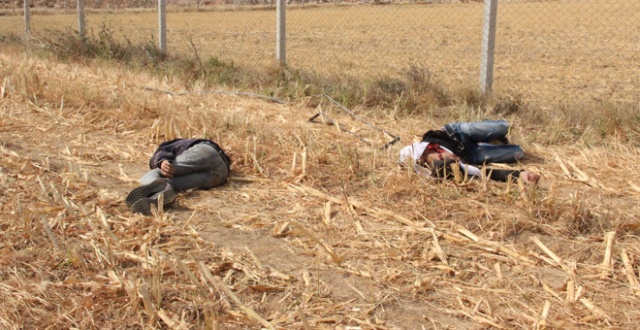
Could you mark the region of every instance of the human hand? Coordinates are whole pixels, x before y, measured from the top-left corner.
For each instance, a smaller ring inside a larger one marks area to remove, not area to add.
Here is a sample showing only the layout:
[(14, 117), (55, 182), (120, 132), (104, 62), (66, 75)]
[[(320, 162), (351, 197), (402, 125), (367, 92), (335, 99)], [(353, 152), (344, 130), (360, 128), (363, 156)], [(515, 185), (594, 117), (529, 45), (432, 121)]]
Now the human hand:
[(166, 177), (171, 178), (173, 177), (175, 173), (175, 169), (171, 163), (169, 161), (165, 160), (163, 161), (162, 162), (160, 168), (160, 172), (162, 176)]
[(526, 183), (533, 186), (537, 185), (540, 179), (540, 175), (537, 174), (527, 170), (521, 172), (519, 177)]

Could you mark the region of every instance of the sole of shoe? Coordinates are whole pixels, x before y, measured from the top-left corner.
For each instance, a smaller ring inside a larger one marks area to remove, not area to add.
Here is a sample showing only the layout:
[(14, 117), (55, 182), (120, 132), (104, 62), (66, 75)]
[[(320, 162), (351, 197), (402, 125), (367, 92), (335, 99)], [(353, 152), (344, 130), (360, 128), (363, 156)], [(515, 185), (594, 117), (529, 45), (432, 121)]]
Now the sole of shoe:
[[(134, 203), (131, 207), (132, 212), (136, 213), (140, 213), (146, 215), (152, 215), (151, 209), (153, 204), (157, 209), (159, 198), (141, 198)], [(176, 193), (172, 190), (168, 190), (160, 194), (163, 198), (163, 208), (173, 203), (176, 197)]]
[(132, 212), (142, 214), (147, 216), (152, 214), (151, 210), (151, 206), (152, 204), (156, 206), (157, 206), (157, 200), (153, 200), (149, 198), (143, 198), (138, 200), (131, 206), (131, 208)]
[(126, 205), (131, 208), (136, 202), (142, 199), (151, 197), (155, 194), (165, 190), (168, 183), (166, 180), (160, 179), (149, 184), (138, 187), (132, 190), (128, 195), (126, 199)]

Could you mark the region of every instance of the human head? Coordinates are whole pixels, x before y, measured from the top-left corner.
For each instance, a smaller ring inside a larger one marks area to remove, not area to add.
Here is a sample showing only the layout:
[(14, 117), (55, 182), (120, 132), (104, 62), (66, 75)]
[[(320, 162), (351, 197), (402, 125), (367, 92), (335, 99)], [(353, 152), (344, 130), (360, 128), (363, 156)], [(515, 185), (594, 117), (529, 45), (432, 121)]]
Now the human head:
[(456, 163), (448, 159), (444, 158), (439, 160), (433, 160), (430, 165), (431, 171), (431, 176), (441, 179), (445, 179), (446, 180), (454, 178), (455, 176), (453, 172), (452, 164)]
[(433, 166), (434, 161), (441, 161), (443, 160), (454, 161), (454, 162), (459, 160), (459, 157), (454, 154), (442, 149), (436, 144), (429, 144), (425, 149), (422, 154), (421, 159), (422, 162), (430, 166)]

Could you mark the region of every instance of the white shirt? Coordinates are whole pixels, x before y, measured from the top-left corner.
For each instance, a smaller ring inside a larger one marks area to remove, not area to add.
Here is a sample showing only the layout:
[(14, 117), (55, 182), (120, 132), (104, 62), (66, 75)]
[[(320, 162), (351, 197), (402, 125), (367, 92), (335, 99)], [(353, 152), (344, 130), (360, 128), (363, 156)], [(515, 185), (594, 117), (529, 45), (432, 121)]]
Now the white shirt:
[[(424, 167), (418, 164), (418, 160), (422, 157), (422, 155), (429, 144), (428, 142), (418, 142), (411, 145), (406, 146), (400, 150), (400, 163), (408, 164), (409, 160), (412, 164), (415, 171), (420, 174), (425, 174)], [(466, 171), (467, 175), (472, 176), (481, 176), (481, 172), (479, 168), (459, 162), (460, 166)], [(452, 153), (450, 150), (442, 146), (439, 146), (447, 152)]]

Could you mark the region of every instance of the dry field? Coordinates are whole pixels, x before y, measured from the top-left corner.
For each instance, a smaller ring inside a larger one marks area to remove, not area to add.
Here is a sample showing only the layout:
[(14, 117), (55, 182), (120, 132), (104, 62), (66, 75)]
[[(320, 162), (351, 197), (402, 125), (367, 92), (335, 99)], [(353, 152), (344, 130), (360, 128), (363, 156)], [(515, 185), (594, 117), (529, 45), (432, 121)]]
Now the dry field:
[[(611, 140), (597, 148), (581, 138), (571, 144), (539, 144), (535, 136), (563, 134), (554, 127), (540, 127), (520, 116), (507, 118), (514, 126), (510, 137), (531, 155), (522, 165), (543, 175), (539, 188), (484, 181), (437, 183), (414, 175), (396, 164), (399, 149), (449, 118), (420, 115), (405, 117), (353, 108), (365, 120), (401, 137), (401, 141), (384, 151), (376, 148), (391, 138), (334, 110), (335, 118), (371, 141), (372, 146), (331, 126), (307, 121), (318, 111), (311, 100), (280, 104), (251, 96), (215, 92), (172, 95), (161, 91), (183, 92), (179, 84), (100, 63), (84, 66), (36, 58), (5, 48), (0, 54), (0, 313), (1, 329), (485, 329), (631, 329), (639, 324), (640, 212), (640, 152), (637, 145)], [(222, 188), (180, 194), (175, 207), (150, 217), (129, 213), (123, 200), (145, 169), (149, 156), (160, 141), (176, 137), (211, 137), (227, 149), (233, 160), (233, 178)], [(331, 110), (327, 102), (321, 102), (322, 110)]]
[[(547, 108), (563, 106), (591, 108), (593, 104), (611, 103), (638, 106), (640, 101), (640, 24), (636, 14), (640, 11), (640, 2), (633, 0), (602, 1), (598, 0), (573, 0), (569, 1), (513, 1), (500, 3), (496, 43), (495, 92), (501, 96), (515, 96)], [(483, 13), (483, 4), (479, 2), (463, 3), (380, 6), (310, 6), (290, 9), (287, 13), (287, 61), (290, 66), (317, 73), (369, 79), (385, 76), (401, 77), (412, 63), (418, 63), (431, 71), (435, 80), (454, 86), (478, 86)], [(192, 43), (202, 57), (210, 55), (245, 66), (271, 67), (275, 61), (275, 14), (274, 10), (181, 12), (174, 9), (168, 16), (168, 47), (171, 52), (193, 53)], [(96, 33), (105, 25), (134, 42), (157, 40), (157, 17), (153, 11), (91, 11), (87, 13), (87, 26)], [(69, 27), (76, 28), (76, 18), (72, 15), (33, 15), (32, 20), (33, 35), (37, 38), (46, 35), (46, 31)], [(5, 16), (0, 22), (0, 33), (22, 33), (23, 23), (21, 16)]]

